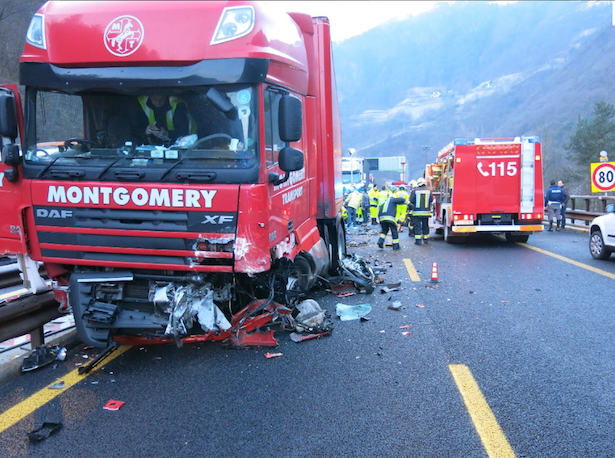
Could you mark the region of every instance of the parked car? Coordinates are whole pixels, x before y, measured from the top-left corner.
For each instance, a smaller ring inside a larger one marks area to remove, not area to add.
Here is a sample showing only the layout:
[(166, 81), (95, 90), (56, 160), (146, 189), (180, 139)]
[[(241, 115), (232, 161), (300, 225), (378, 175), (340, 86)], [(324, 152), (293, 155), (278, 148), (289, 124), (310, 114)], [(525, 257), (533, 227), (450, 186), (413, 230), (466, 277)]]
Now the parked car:
[(613, 251), (615, 251), (615, 205), (611, 204), (606, 207), (606, 214), (597, 217), (591, 222), (590, 229), (589, 249), (592, 256), (596, 259), (608, 259)]

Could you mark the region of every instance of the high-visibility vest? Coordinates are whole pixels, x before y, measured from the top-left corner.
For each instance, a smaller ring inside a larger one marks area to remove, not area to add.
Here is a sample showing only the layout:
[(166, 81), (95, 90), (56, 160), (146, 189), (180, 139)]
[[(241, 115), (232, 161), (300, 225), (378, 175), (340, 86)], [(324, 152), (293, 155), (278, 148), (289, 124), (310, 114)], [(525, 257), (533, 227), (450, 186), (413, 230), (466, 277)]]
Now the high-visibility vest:
[(430, 190), (423, 187), (420, 187), (414, 190), (413, 190), (410, 196), (410, 204), (413, 210), (412, 213), (414, 217), (420, 217), (431, 216), (431, 209), (432, 195)]
[[(172, 108), (166, 112), (166, 129), (170, 132), (175, 130), (173, 119), (174, 114), (178, 105), (180, 104), (185, 104), (185, 102), (179, 98), (174, 96), (169, 97), (169, 102)], [(154, 111), (147, 104), (149, 97), (145, 96), (139, 96), (139, 102), (144, 112), (148, 119), (149, 123), (153, 125), (156, 121)], [(191, 116), (188, 114), (189, 133), (193, 134), (197, 134), (196, 124)]]

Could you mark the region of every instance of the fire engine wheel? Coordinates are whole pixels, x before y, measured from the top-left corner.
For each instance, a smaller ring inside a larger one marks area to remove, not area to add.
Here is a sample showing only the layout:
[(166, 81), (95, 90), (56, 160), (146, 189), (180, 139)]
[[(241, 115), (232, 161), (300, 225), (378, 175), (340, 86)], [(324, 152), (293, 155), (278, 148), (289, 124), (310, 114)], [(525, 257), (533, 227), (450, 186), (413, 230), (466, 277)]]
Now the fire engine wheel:
[(461, 237), (452, 235), (452, 232), (447, 224), (445, 224), (444, 227), (444, 233), (443, 238), (444, 236), (444, 241), (447, 243), (453, 244), (458, 243), (461, 241)]
[(609, 258), (612, 252), (605, 246), (604, 242), (603, 237), (600, 230), (596, 230), (591, 234), (589, 242), (589, 247), (592, 257), (596, 259), (605, 260)]

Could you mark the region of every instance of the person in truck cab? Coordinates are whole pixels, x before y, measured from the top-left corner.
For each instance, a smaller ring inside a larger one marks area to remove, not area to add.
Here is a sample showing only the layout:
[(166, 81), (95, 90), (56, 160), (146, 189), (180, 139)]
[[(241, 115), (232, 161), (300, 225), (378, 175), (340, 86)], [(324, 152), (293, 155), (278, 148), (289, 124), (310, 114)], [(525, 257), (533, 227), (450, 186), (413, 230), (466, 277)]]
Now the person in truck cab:
[(140, 96), (138, 100), (145, 115), (141, 129), (150, 144), (172, 144), (178, 138), (192, 133), (196, 133), (196, 127), (191, 117), (188, 112), (186, 103), (178, 97), (162, 95), (151, 95), (147, 96)]
[(545, 209), (548, 213), (549, 225), (548, 231), (552, 231), (553, 220), (554, 216), (556, 220), (556, 231), (560, 231), (561, 213), (561, 209), (565, 199), (564, 191), (558, 186), (556, 184), (555, 180), (551, 180), (550, 186), (545, 195)]

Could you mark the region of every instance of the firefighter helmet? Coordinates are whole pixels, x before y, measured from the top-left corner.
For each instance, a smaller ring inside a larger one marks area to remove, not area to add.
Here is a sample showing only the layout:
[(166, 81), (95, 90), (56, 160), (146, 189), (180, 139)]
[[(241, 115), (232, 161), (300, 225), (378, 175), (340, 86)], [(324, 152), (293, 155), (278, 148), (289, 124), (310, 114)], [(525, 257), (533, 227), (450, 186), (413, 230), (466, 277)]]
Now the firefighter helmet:
[(421, 178), (418, 178), (417, 182), (417, 186), (425, 186), (426, 184), (426, 182), (424, 178), (423, 177), (419, 177)]

